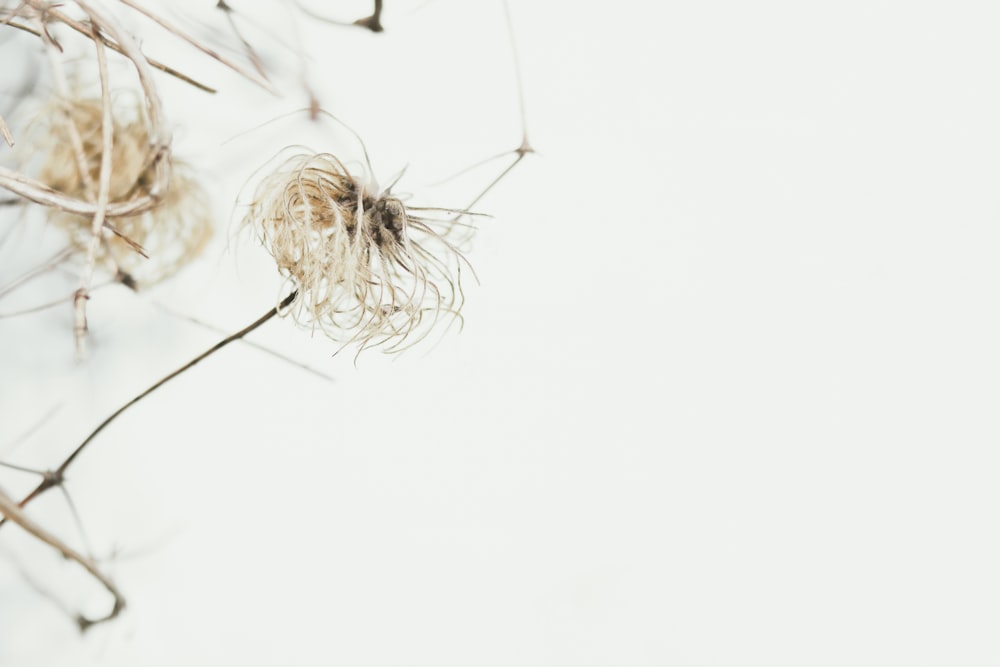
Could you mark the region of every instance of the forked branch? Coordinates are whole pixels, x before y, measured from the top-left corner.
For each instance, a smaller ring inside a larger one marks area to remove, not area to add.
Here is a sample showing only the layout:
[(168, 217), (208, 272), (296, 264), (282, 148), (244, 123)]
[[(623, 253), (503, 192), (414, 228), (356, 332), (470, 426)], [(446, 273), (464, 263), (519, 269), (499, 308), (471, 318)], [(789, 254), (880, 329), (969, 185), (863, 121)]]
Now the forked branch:
[(125, 606), (125, 600), (112, 580), (102, 573), (94, 561), (79, 553), (27, 516), (14, 500), (7, 495), (4, 491), (0, 490), (0, 514), (4, 516), (4, 521), (9, 520), (17, 524), (34, 537), (58, 551), (62, 556), (77, 563), (106, 588), (113, 598), (112, 609), (104, 616), (96, 618), (90, 618), (81, 614), (75, 617), (81, 630), (85, 630), (97, 624), (109, 621), (118, 616)]
[[(273, 308), (249, 325), (220, 341), (182, 366), (162, 378), (118, 408), (91, 432), (55, 470), (49, 472), (32, 492), (31, 492), (17, 505), (22, 508), (38, 496), (54, 487), (61, 485), (66, 471), (73, 462), (98, 435), (117, 418), (127, 410), (168, 382), (190, 369), (201, 361), (222, 349), (231, 343), (242, 338), (258, 328), (288, 307), (298, 297), (298, 290), (292, 292)], [(0, 521), (0, 527), (6, 522), (5, 518)]]

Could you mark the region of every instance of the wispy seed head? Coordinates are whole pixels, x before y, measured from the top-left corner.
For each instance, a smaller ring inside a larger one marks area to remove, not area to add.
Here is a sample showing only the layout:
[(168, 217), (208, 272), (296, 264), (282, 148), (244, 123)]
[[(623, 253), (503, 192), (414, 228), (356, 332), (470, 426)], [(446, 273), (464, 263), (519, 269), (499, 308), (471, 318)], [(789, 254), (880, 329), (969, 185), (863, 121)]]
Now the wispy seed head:
[(280, 270), (300, 292), (292, 311), (298, 323), (317, 327), (335, 341), (358, 343), (360, 347), (383, 346), (386, 351), (398, 351), (407, 339), (420, 340), (443, 314), (458, 316), (463, 300), (460, 283), (461, 253), (445, 238), (455, 222), (414, 216), (401, 200), (385, 192), (377, 192), (352, 175), (335, 156), (328, 154), (301, 154), (290, 158), (259, 184), (244, 223), (255, 227)]
[[(189, 168), (181, 162), (172, 161), (170, 186), (155, 208), (139, 215), (114, 218), (111, 222), (119, 232), (144, 248), (150, 257), (145, 259), (119, 238), (109, 235), (101, 247), (99, 257), (114, 268), (124, 270), (138, 285), (151, 285), (173, 274), (203, 250), (212, 234), (211, 214), (207, 196)], [(47, 110), (46, 123), (38, 147), (43, 156), (38, 178), (54, 189), (77, 198), (95, 200), (103, 151), (102, 126), (102, 103), (100, 99), (77, 99)], [(135, 119), (124, 123), (117, 112), (113, 119), (110, 194), (111, 202), (131, 201), (150, 194), (153, 185), (156, 152), (151, 144), (149, 130), (141, 111), (137, 111)], [(83, 248), (90, 238), (91, 218), (50, 208), (49, 218)], [(83, 166), (78, 158), (69, 123), (73, 124), (82, 149)]]

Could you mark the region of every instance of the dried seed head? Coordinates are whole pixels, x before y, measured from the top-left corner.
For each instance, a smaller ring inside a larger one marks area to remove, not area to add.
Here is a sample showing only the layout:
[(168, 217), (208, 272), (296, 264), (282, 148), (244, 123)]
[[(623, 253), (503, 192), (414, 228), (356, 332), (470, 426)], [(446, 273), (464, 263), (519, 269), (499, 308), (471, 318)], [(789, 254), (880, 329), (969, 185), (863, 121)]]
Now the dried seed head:
[[(120, 269), (128, 274), (141, 286), (151, 285), (173, 274), (203, 250), (212, 234), (210, 207), (207, 196), (186, 165), (172, 160), (170, 186), (155, 208), (139, 215), (115, 218), (110, 221), (124, 236), (143, 246), (150, 258), (144, 258), (118, 237), (107, 234), (98, 256), (113, 270)], [(38, 178), (54, 189), (81, 199), (93, 201), (96, 197), (103, 151), (102, 130), (102, 103), (100, 99), (78, 99), (46, 112), (47, 121), (38, 147), (44, 155)], [(134, 120), (122, 123), (117, 112), (113, 121), (110, 189), (109, 196), (111, 202), (124, 202), (148, 196), (153, 185), (156, 155), (143, 114), (138, 110)], [(90, 237), (92, 218), (50, 208), (48, 217), (52, 223), (65, 230), (72, 240), (83, 248)], [(74, 124), (78, 144), (68, 123)]]
[(328, 154), (301, 154), (290, 158), (260, 183), (244, 222), (255, 227), (281, 272), (300, 292), (292, 311), (299, 324), (317, 326), (335, 341), (360, 343), (361, 348), (383, 345), (386, 351), (397, 351), (408, 338), (421, 339), (442, 314), (458, 315), (463, 301), (460, 279), (461, 254), (447, 238), (456, 223), (414, 216), (399, 199), (384, 192), (375, 192), (353, 176), (335, 156)]

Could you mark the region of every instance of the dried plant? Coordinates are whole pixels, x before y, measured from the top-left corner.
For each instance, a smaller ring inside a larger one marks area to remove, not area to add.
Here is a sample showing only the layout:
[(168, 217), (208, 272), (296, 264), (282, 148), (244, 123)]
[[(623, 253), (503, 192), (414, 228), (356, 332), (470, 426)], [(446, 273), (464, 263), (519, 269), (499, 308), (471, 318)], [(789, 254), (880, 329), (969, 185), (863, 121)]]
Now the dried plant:
[[(97, 1), (81, 0), (65, 3), (42, 0), (21, 0), (0, 8), (0, 25), (33, 34), (42, 42), (51, 66), (55, 102), (48, 107), (38, 135), (14, 133), (0, 115), (0, 138), (12, 145), (15, 139), (30, 151), (35, 177), (0, 166), (0, 187), (16, 197), (10, 201), (45, 206), (47, 219), (69, 235), (69, 246), (7, 287), (6, 292), (74, 256), (80, 262), (80, 282), (72, 297), (77, 350), (81, 359), (87, 328), (86, 311), (95, 267), (102, 267), (130, 286), (150, 285), (173, 274), (204, 249), (211, 231), (208, 199), (190, 168), (172, 157), (172, 143), (151, 71), (154, 67), (210, 93), (215, 90), (143, 54), (137, 38)], [(226, 337), (131, 398), (102, 421), (51, 470), (35, 470), (0, 461), (0, 466), (38, 474), (38, 485), (17, 503), (0, 489), (0, 526), (13, 522), (82, 567), (108, 590), (114, 600), (108, 613), (97, 618), (76, 615), (81, 630), (116, 617), (125, 605), (121, 593), (92, 557), (75, 550), (26, 515), (23, 508), (50, 489), (65, 490), (66, 472), (85, 450), (117, 418), (172, 379), (278, 316), (290, 315), (300, 325), (318, 329), (343, 346), (377, 347), (393, 353), (424, 338), (440, 320), (460, 320), (464, 297), (462, 290), (463, 244), (471, 232), (468, 210), (532, 151), (524, 124), (524, 105), (520, 99), (523, 135), (521, 147), (494, 157), (514, 156), (512, 161), (464, 210), (416, 208), (375, 182), (369, 161), (354, 173), (330, 153), (303, 152), (288, 158), (258, 183), (243, 224), (255, 231), (289, 284), (282, 299), (252, 323)], [(270, 78), (255, 48), (244, 38), (234, 18), (236, 10), (221, 1), (217, 4), (250, 62), (251, 68), (201, 43), (136, 0), (120, 0), (123, 5), (268, 91), (276, 92), (280, 77)], [(70, 35), (92, 52), (100, 79), (100, 97), (89, 99), (72, 95), (63, 69), (70, 56), (63, 49)], [(124, 87), (112, 78), (107, 51), (121, 54), (134, 71), (128, 88), (137, 90), (133, 107), (122, 105), (111, 95)], [(374, 0), (373, 14), (352, 24), (375, 32), (381, 31), (382, 0)], [(314, 121), (322, 111), (306, 80), (306, 54), (298, 54)], [(303, 14), (319, 18), (295, 4)]]
[[(208, 198), (188, 167), (171, 159), (169, 187), (156, 207), (136, 215), (115, 218), (113, 227), (120, 236), (106, 234), (97, 256), (113, 271), (142, 286), (151, 285), (173, 274), (202, 251), (213, 233)], [(102, 123), (103, 105), (101, 99), (75, 99), (50, 105), (43, 114), (50, 121), (43, 124), (40, 143), (29, 147), (44, 157), (38, 179), (53, 189), (79, 199), (94, 198), (94, 184), (98, 182), (103, 152)], [(136, 107), (134, 119), (122, 121), (123, 110), (117, 109), (112, 118), (112, 146), (109, 197), (111, 201), (126, 203), (150, 197), (155, 174), (157, 155), (151, 143), (149, 128), (141, 109)], [(66, 231), (72, 243), (82, 251), (91, 238), (91, 218), (50, 207), (47, 212), (50, 221)], [(148, 257), (142, 257), (123, 237), (142, 247)]]
[(399, 350), (406, 339), (420, 340), (443, 313), (457, 317), (463, 302), (460, 279), (463, 256), (451, 240), (459, 216), (444, 221), (415, 215), (388, 189), (380, 190), (373, 180), (355, 177), (336, 156), (324, 153), (291, 156), (259, 184), (243, 223), (258, 230), (261, 241), (274, 258), (279, 271), (299, 290), (299, 298), (289, 311), (300, 324), (321, 329), (328, 337), (343, 343), (358, 343), (360, 348), (383, 345), (387, 351)]

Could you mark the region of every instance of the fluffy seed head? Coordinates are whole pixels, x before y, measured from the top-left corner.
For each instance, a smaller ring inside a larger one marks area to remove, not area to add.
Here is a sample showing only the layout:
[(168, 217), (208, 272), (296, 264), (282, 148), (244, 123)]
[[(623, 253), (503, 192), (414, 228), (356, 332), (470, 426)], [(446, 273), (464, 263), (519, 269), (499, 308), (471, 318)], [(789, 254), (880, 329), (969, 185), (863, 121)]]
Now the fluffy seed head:
[[(172, 160), (169, 188), (156, 207), (139, 215), (115, 218), (110, 221), (119, 232), (144, 247), (150, 259), (144, 258), (117, 236), (107, 235), (98, 255), (105, 263), (125, 271), (140, 285), (151, 285), (171, 275), (203, 250), (212, 234), (210, 206), (205, 192), (186, 165)], [(102, 127), (102, 103), (100, 99), (77, 99), (60, 108), (48, 108), (39, 148), (44, 157), (38, 178), (54, 189), (81, 199), (96, 200), (103, 150)], [(134, 120), (122, 123), (117, 112), (113, 120), (110, 190), (110, 202), (133, 201), (149, 194), (153, 184), (155, 154), (150, 141), (149, 129), (140, 110)], [(65, 230), (72, 240), (83, 248), (90, 237), (91, 218), (50, 208), (48, 217), (52, 223)], [(68, 123), (72, 123), (80, 140), (86, 172), (81, 167)]]
[(361, 348), (382, 345), (386, 351), (397, 351), (408, 338), (421, 339), (442, 314), (458, 315), (463, 301), (460, 279), (461, 254), (448, 238), (456, 222), (414, 216), (398, 198), (365, 185), (331, 154), (302, 154), (291, 157), (260, 183), (243, 224), (254, 225), (281, 272), (300, 292), (292, 311), (298, 323), (318, 327), (331, 338), (344, 343), (357, 342)]

